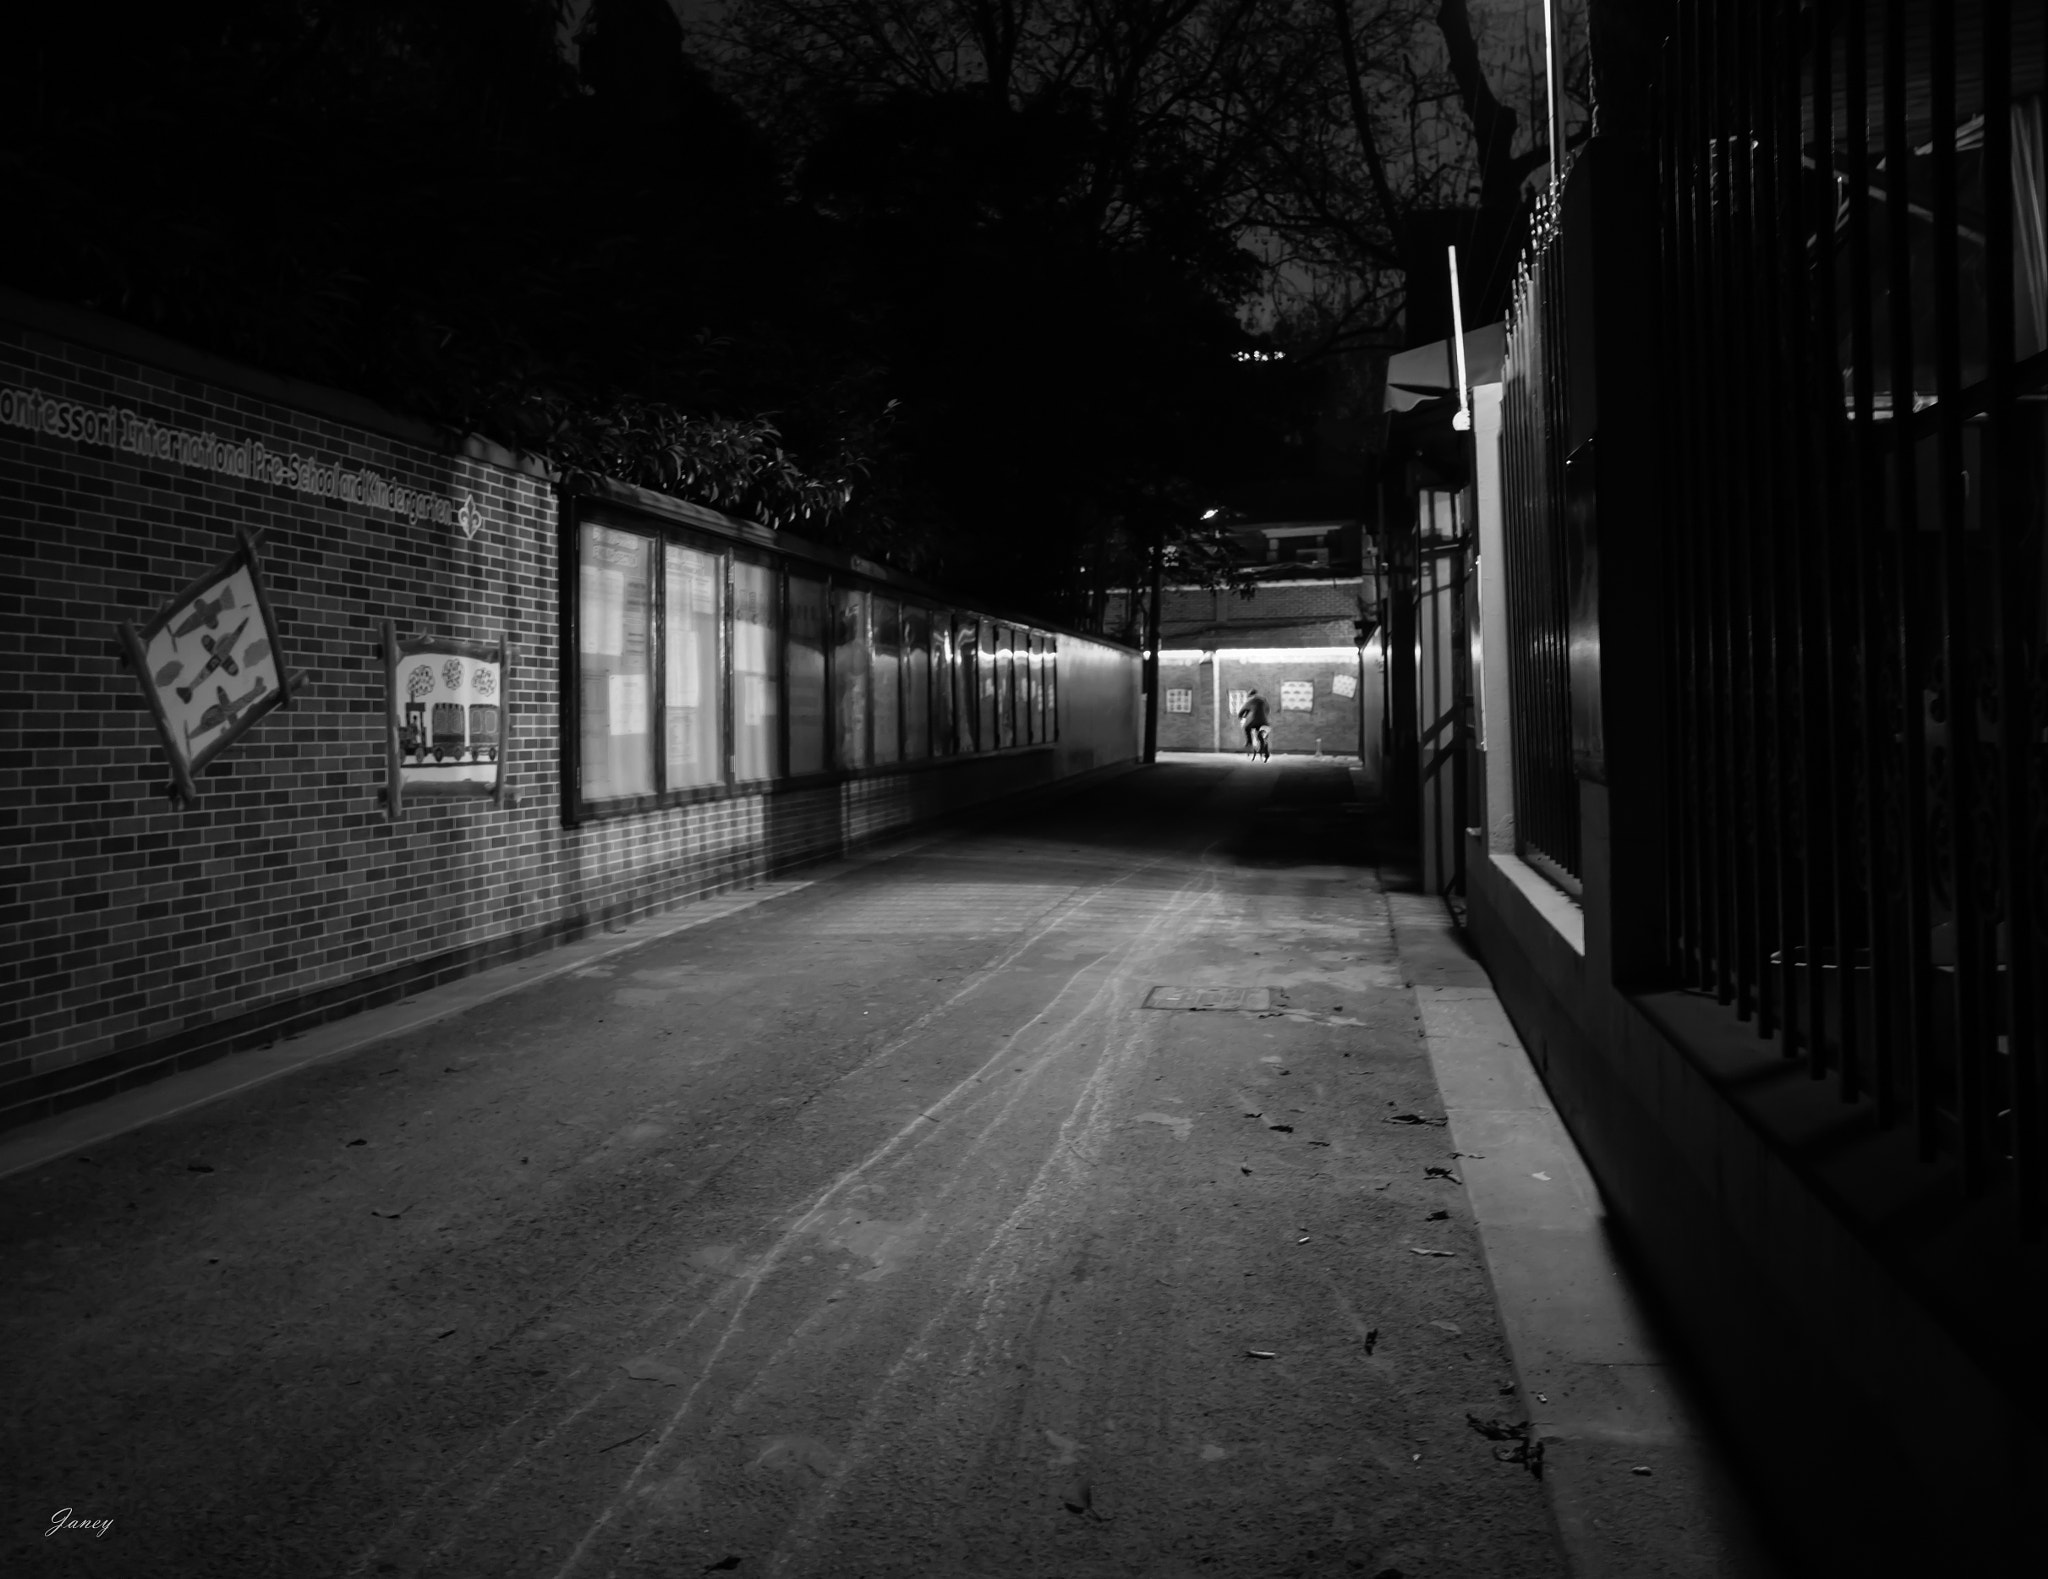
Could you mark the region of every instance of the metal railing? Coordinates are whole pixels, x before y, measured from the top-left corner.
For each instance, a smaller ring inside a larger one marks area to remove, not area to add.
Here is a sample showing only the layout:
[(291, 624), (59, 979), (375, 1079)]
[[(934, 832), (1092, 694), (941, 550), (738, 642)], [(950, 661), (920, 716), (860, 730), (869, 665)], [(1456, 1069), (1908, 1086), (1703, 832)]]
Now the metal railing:
[(1565, 415), (1568, 409), (1568, 370), (1564, 347), (1564, 259), (1552, 209), (1546, 204), (1535, 216), (1530, 246), (1514, 282), (1507, 324), (1502, 396), (1502, 492), (1510, 710), (1514, 720), (1513, 805), (1516, 851), (1576, 894), (1580, 873), (1580, 796), (1573, 755), (1569, 669), (1569, 589), (1564, 531)]
[(1680, 0), (1663, 59), (1661, 162), (1665, 363), (1656, 384), (1673, 402), (1663, 474), (1670, 479), (1670, 960), (1683, 983), (1712, 993), (1884, 1125), (1911, 1125), (1923, 1157), (1955, 1156), (1970, 1196), (2009, 1188), (2029, 1229), (2042, 1217), (2043, 906), (2048, 903), (2048, 666), (2042, 655), (2047, 263), (2042, 254), (2041, 5), (1988, 0)]

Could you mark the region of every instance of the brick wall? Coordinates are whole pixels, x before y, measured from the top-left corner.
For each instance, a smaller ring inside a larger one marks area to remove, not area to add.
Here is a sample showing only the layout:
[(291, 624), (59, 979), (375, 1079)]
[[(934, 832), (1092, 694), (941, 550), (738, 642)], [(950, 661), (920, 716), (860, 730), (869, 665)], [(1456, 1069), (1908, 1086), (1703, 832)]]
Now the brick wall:
[[(1354, 648), (1304, 649), (1299, 656), (1244, 658), (1222, 651), (1220, 747), (1227, 751), (1242, 750), (1242, 729), (1229, 702), (1231, 692), (1256, 688), (1267, 700), (1272, 752), (1313, 754), (1319, 746), (1324, 755), (1358, 757), (1360, 748), (1360, 720), (1356, 681), (1359, 668)], [(1161, 750), (1209, 751), (1219, 736), (1213, 733), (1215, 680), (1213, 665), (1167, 648), (1162, 654), (1159, 683), (1163, 699), (1158, 740)], [(1290, 681), (1313, 686), (1311, 710), (1282, 710), (1282, 684)], [(1164, 694), (1171, 689), (1191, 690), (1192, 711), (1183, 715), (1164, 711)], [(1353, 696), (1337, 695), (1333, 682), (1344, 674), (1355, 680)]]
[[(448, 501), (420, 518), (182, 460), (19, 426), (48, 409), (12, 395), (0, 431), (0, 1069), (0, 1125), (23, 1121), (539, 947), (612, 918), (656, 909), (860, 842), (954, 808), (1134, 757), (1135, 655), (1063, 636), (1060, 744), (720, 798), (565, 828), (560, 809), (556, 492), (539, 467), (475, 441), (459, 442), (348, 397), (237, 368), (120, 325), (15, 299), (0, 299), (0, 390), (30, 391), (316, 462)], [(138, 624), (233, 547), (235, 528), (261, 532), (259, 552), (286, 657), (308, 682), (292, 707), (272, 712), (200, 775), (198, 802), (178, 809), (162, 793), (169, 771), (140, 686), (114, 648), (116, 621)], [(383, 807), (386, 696), (378, 645), (383, 618), (407, 633), (508, 639), (505, 802), (410, 800), (396, 823)]]

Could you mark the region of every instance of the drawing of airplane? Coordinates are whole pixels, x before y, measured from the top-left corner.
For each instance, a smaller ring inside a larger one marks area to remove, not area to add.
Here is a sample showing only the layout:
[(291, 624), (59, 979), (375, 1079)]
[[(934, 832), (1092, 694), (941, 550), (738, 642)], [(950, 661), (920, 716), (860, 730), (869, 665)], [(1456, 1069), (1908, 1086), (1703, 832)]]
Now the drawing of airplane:
[(233, 656), (233, 649), (250, 621), (246, 618), (226, 636), (217, 639), (210, 635), (201, 635), (201, 642), (210, 655), (208, 661), (194, 676), (190, 684), (176, 688), (180, 700), (189, 704), (200, 683), (217, 668), (223, 669), (228, 676), (236, 676), (239, 671)]
[(196, 730), (187, 725), (188, 749), (194, 736), (206, 733), (229, 722), (267, 690), (267, 682), (259, 675), (249, 691), (237, 698), (229, 698), (224, 687), (216, 686), (216, 703), (208, 707), (202, 715)]
[(223, 586), (218, 599), (210, 602), (202, 596), (192, 607), (190, 614), (172, 633), (174, 640), (185, 637), (203, 625), (210, 630), (217, 628), (222, 613), (234, 607), (232, 586)]

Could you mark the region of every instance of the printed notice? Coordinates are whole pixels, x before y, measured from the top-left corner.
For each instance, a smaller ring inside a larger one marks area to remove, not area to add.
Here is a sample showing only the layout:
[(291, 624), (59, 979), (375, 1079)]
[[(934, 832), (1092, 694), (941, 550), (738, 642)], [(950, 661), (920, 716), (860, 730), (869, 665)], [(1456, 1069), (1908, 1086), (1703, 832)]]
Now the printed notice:
[(611, 674), (609, 678), (609, 730), (613, 736), (645, 735), (648, 731), (648, 677), (644, 674)]

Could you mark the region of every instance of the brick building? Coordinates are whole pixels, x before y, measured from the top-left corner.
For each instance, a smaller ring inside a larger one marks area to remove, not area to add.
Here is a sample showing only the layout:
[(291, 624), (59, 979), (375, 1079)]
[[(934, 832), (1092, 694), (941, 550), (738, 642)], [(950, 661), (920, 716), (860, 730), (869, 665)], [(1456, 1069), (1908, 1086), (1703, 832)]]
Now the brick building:
[[(537, 462), (328, 391), (238, 366), (106, 319), (0, 294), (0, 637), (8, 679), (0, 712), (0, 1126), (24, 1121), (626, 918), (832, 854), (946, 810), (1136, 760), (1142, 719), (1138, 654), (1125, 646), (953, 604), (910, 578), (679, 501), (612, 483), (569, 489)], [(180, 706), (185, 740), (223, 741), (239, 707), (289, 697), (191, 773), (192, 799), (165, 798)], [(257, 652), (248, 580), (239, 599), (194, 590), (246, 534), (268, 592), (267, 636)], [(121, 632), (175, 611), (176, 658), (124, 662)], [(405, 664), (413, 706), (381, 649), (389, 628), (396, 651), (436, 642), (452, 656)]]

